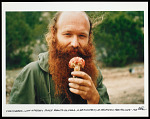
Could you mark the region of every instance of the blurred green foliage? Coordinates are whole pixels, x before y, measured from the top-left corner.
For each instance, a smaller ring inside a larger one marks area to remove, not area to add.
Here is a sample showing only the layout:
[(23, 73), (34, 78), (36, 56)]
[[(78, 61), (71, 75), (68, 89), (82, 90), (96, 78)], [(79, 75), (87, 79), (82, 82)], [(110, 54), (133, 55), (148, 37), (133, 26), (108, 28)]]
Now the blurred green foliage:
[(11, 68), (25, 65), (25, 63), (27, 63), (31, 61), (30, 57), (25, 58), (27, 57), (25, 56), (30, 56), (31, 52), (31, 50), (28, 51), (30, 52), (26, 52), (21, 49), (29, 43), (32, 37), (30, 26), (25, 22), (25, 16), (20, 12), (16, 13), (12, 12), (7, 12), (6, 15), (6, 66), (7, 68)]
[[(135, 61), (144, 61), (144, 34), (142, 30), (144, 26), (144, 12), (140, 11), (113, 12), (113, 11), (109, 12), (101, 11), (86, 11), (90, 18), (93, 24), (94, 41), (96, 45), (97, 55), (98, 60), (102, 61), (106, 66), (123, 66), (127, 64), (131, 63)], [(47, 29), (51, 19), (56, 12), (40, 12), (6, 12), (6, 68), (8, 69), (22, 67), (33, 60), (31, 56), (38, 40), (40, 41), (39, 48), (41, 44), (46, 44), (44, 36), (48, 29)]]
[(106, 16), (108, 17), (104, 19), (103, 22), (94, 28), (94, 39), (96, 43), (97, 52), (100, 54), (98, 58), (101, 61), (106, 65), (104, 66), (124, 66), (130, 63), (144, 61), (144, 34), (142, 30), (142, 29), (144, 26), (144, 12), (131, 12), (127, 11), (129, 12), (109, 12), (109, 15)]
[(32, 61), (32, 59), (31, 55), (33, 51), (34, 45), (39, 38), (40, 40), (43, 44), (45, 40), (42, 39), (44, 39), (44, 35), (47, 31), (47, 27), (49, 23), (49, 18), (51, 18), (51, 16), (50, 15), (52, 15), (56, 12), (51, 12), (51, 14), (47, 14), (47, 16), (42, 13), (48, 13), (46, 12), (6, 12), (6, 68), (9, 69), (21, 67), (25, 66), (28, 63)]

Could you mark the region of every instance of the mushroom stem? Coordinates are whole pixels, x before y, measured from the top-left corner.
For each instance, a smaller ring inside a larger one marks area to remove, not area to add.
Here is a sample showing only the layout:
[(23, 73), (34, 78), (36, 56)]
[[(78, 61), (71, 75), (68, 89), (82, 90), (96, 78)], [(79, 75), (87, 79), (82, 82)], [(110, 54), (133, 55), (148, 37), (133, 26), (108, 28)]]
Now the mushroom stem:
[(80, 66), (79, 65), (75, 65), (74, 70), (75, 71), (80, 71)]
[[(74, 68), (74, 71), (80, 71), (80, 66), (76, 64)], [(76, 76), (73, 76), (73, 78), (76, 78)]]

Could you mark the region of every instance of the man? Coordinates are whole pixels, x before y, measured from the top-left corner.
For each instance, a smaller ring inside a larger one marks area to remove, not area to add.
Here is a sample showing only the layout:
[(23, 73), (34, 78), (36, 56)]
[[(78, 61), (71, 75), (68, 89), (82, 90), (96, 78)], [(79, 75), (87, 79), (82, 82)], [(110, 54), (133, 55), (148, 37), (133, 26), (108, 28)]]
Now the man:
[[(45, 53), (41, 53), (39, 56), (39, 60), (31, 63), (25, 66), (15, 81), (11, 92), (10, 99), (9, 103), (28, 104), (70, 104), (99, 104), (110, 103), (106, 88), (102, 82), (102, 76), (97, 67), (94, 60), (95, 56), (95, 50), (92, 41), (92, 24), (89, 19), (85, 12), (75, 12), (57, 12), (50, 26), (49, 31), (46, 35), (46, 40), (49, 47), (49, 51)], [(80, 71), (74, 71), (68, 66), (69, 60), (76, 56), (82, 57), (85, 61), (85, 67)], [(73, 78), (74, 75), (77, 78)]]

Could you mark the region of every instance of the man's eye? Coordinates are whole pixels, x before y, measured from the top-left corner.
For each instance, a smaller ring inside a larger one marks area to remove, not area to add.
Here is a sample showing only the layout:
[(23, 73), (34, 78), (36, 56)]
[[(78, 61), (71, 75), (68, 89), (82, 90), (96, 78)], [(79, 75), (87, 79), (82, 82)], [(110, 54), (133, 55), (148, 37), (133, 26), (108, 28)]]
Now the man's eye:
[(84, 35), (79, 35), (79, 37), (83, 38), (87, 37)]
[(67, 36), (71, 36), (71, 34), (69, 33), (67, 33), (63, 35)]

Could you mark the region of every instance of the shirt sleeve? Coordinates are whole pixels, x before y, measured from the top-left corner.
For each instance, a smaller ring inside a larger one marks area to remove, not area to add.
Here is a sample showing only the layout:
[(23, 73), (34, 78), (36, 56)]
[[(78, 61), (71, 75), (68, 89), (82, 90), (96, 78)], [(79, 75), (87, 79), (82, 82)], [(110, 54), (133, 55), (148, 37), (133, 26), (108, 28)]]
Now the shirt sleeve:
[(110, 104), (109, 97), (109, 95), (108, 95), (106, 86), (104, 85), (102, 81), (103, 81), (103, 77), (101, 72), (99, 68), (98, 71), (99, 69), (99, 76), (97, 80), (97, 90), (100, 96), (99, 104)]
[(13, 87), (11, 91), (9, 102), (9, 104), (35, 104), (35, 96), (34, 83), (34, 79), (33, 72), (31, 68), (31, 65), (30, 67), (28, 66), (24, 68), (23, 69), (18, 76), (14, 82)]

